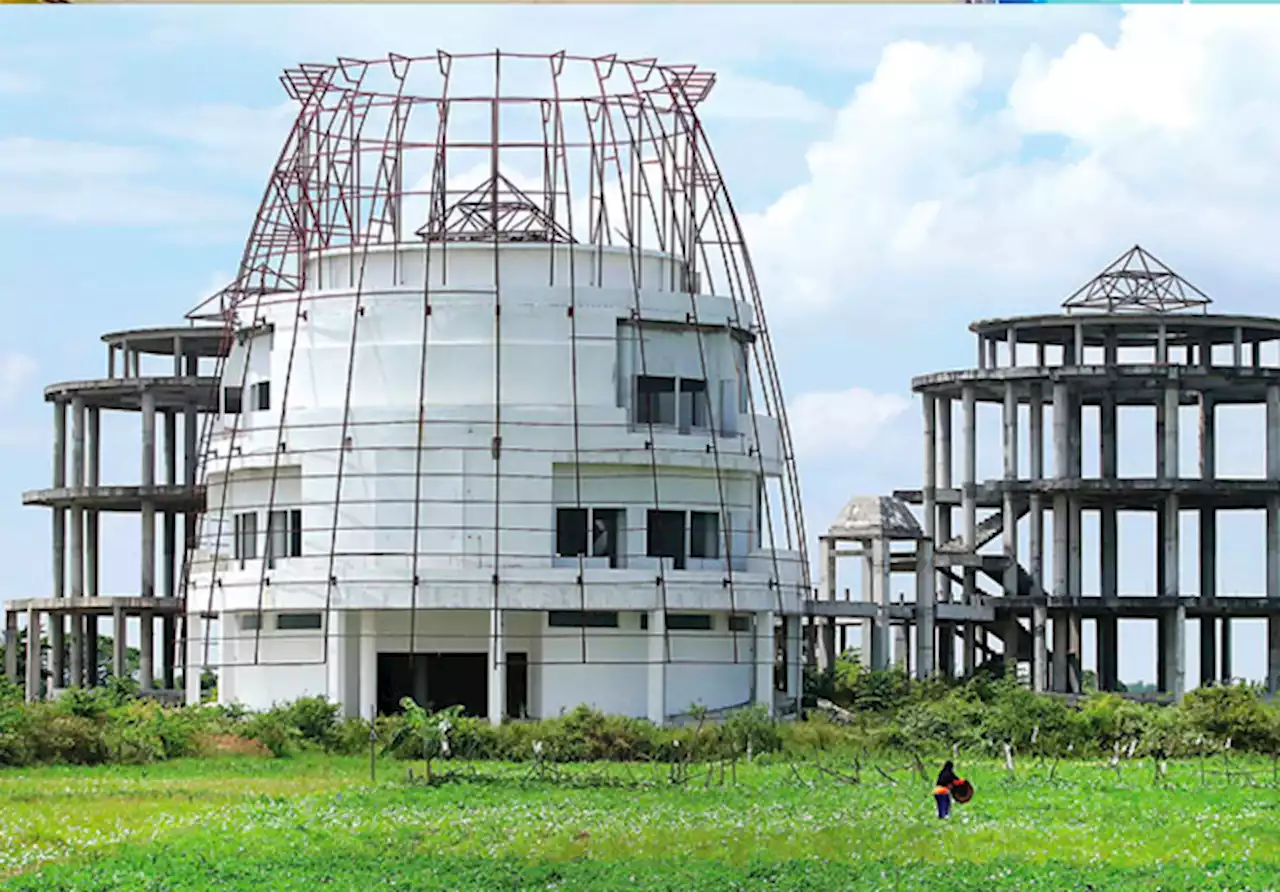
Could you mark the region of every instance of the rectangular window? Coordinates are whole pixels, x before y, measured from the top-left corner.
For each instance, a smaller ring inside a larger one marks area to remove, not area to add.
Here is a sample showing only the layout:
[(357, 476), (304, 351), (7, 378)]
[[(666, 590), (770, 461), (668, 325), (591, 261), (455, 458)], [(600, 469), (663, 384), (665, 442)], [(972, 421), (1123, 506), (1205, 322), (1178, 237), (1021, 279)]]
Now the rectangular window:
[(624, 510), (616, 508), (596, 508), (591, 510), (591, 557), (608, 558), (610, 568), (620, 567), (620, 538), (623, 527)]
[(233, 557), (239, 561), (240, 568), (244, 568), (246, 561), (253, 560), (257, 557), (256, 547), (257, 541), (257, 515), (253, 512), (234, 514), (233, 521)]
[(277, 558), (296, 557), (301, 555), (302, 536), (301, 521), (302, 513), (300, 509), (270, 511), (267, 529), (265, 558), (269, 568), (274, 568)]
[(588, 510), (581, 508), (558, 508), (556, 512), (556, 554), (561, 557), (575, 557), (587, 554), (587, 538)]
[(676, 380), (671, 377), (658, 377), (641, 375), (636, 378), (636, 399), (635, 420), (637, 424), (649, 424), (673, 426), (677, 423), (676, 390)]
[(708, 393), (706, 380), (682, 378), (679, 382), (679, 425), (681, 430), (704, 429), (710, 426)]
[(686, 566), (685, 539), (685, 512), (649, 509), (647, 513), (647, 556), (669, 558), (674, 561), (674, 569), (683, 570)]
[(713, 626), (713, 619), (711, 615), (707, 614), (681, 613), (667, 613), (666, 618), (666, 629), (676, 631), (710, 631)]
[(714, 513), (694, 511), (690, 513), (690, 556), (695, 558), (706, 559), (718, 558), (720, 541), (719, 532), (718, 515)]
[(253, 409), (259, 411), (264, 411), (270, 408), (270, 381), (261, 381), (253, 386)]
[(318, 613), (282, 613), (277, 616), (277, 629), (283, 631), (318, 630), (322, 628), (322, 615)]
[(618, 628), (618, 612), (606, 611), (548, 611), (548, 627), (565, 628)]
[(747, 414), (750, 410), (749, 388), (750, 384), (749, 377), (749, 357), (746, 345), (742, 345), (740, 351), (740, 358), (737, 366), (738, 376), (738, 386), (739, 408), (740, 414)]
[(238, 386), (229, 386), (224, 388), (223, 393), (223, 408), (224, 414), (231, 415), (239, 415), (243, 410), (243, 389)]
[(261, 615), (256, 613), (242, 615), (239, 620), (240, 629), (247, 631), (255, 631), (259, 629), (261, 624)]
[(746, 615), (731, 615), (729, 618), (729, 630), (734, 633), (747, 633), (751, 631), (751, 617)]

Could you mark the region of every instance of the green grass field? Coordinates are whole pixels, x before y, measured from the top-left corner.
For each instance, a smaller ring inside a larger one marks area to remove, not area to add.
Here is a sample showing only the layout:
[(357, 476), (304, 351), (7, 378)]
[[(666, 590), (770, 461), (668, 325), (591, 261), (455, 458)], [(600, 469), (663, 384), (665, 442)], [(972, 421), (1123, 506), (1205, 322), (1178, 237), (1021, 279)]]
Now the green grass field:
[(0, 769), (0, 888), (30, 890), (372, 889), (485, 890), (519, 889), (768, 890), (905, 889), (1280, 889), (1280, 795), (1270, 762), (1238, 763), (1236, 777), (1202, 776), (1196, 762), (1173, 766), (1167, 787), (1153, 786), (1150, 762), (1129, 764), (1120, 778), (1103, 764), (1063, 763), (1052, 782), (1045, 767), (1023, 766), (1014, 780), (995, 764), (961, 765), (979, 794), (945, 823), (935, 819), (929, 782), (899, 771), (896, 785), (865, 767), (858, 786), (834, 782), (811, 766), (739, 766), (736, 783), (697, 773), (681, 787), (667, 783), (666, 770), (645, 766), (569, 766), (560, 780), (530, 779), (528, 766), (475, 765), (475, 777), (434, 786), (406, 782), (407, 763), (381, 762), (379, 784), (370, 783), (366, 760), (312, 756), (279, 760), (243, 758), (165, 763), (146, 767)]

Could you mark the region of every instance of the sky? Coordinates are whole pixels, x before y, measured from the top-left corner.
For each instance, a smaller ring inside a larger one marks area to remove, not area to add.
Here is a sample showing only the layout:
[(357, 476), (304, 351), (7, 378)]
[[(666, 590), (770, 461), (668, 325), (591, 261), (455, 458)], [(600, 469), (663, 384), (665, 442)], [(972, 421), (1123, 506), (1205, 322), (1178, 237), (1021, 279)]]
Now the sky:
[[(1212, 296), (1219, 312), (1272, 314), (1280, 262), (1273, 235), (1280, 226), (1280, 10), (1242, 7), (868, 7), (446, 6), (10, 7), (0, 10), (0, 298), (9, 314), (0, 336), (0, 598), (42, 596), (49, 591), (48, 515), (20, 505), (22, 491), (49, 485), (51, 412), (40, 396), (45, 383), (103, 375), (102, 332), (171, 322), (230, 279), (293, 111), (276, 77), (284, 66), (333, 58), (493, 50), (621, 55), (693, 63), (718, 72), (718, 84), (703, 109), (705, 125), (742, 219), (765, 301), (795, 437), (810, 535), (826, 527), (849, 496), (919, 486), (921, 474), (920, 409), (909, 388), (912, 376), (974, 364), (970, 320), (1005, 314), (1053, 312), (1068, 294), (1136, 242)], [(1220, 523), (1220, 592), (1262, 592), (1262, 519), (1243, 514)], [(1219, 421), (1219, 475), (1261, 476), (1261, 416), (1231, 411)], [(1122, 592), (1152, 592), (1153, 521), (1135, 516), (1122, 521)], [(104, 592), (125, 591), (137, 575), (133, 527), (105, 525)], [(1122, 630), (1121, 677), (1134, 682), (1154, 677), (1154, 629), (1136, 623)], [(1264, 633), (1257, 623), (1239, 624), (1234, 672), (1254, 679), (1264, 675)], [(104, 479), (136, 480), (132, 445), (105, 457)], [(1149, 448), (1146, 434), (1122, 418), (1121, 466)], [(1183, 519), (1183, 577), (1194, 591), (1194, 519)], [(979, 477), (998, 476), (999, 448), (980, 453)], [(1189, 624), (1187, 678), (1198, 678), (1196, 629)], [(980, 416), (980, 437), (996, 445), (998, 415)], [(1096, 453), (1096, 434), (1086, 425), (1085, 448)], [(1086, 568), (1085, 587), (1096, 591), (1097, 570)], [(1184, 463), (1195, 446), (1184, 436)]]

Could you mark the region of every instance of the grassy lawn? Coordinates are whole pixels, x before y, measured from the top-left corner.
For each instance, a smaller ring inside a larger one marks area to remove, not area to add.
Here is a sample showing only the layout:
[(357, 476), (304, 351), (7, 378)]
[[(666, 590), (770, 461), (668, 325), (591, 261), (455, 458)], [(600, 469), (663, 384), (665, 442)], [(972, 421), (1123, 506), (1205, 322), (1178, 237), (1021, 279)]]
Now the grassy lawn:
[(862, 785), (841, 784), (806, 766), (797, 775), (787, 764), (739, 767), (736, 784), (696, 776), (680, 787), (651, 767), (571, 766), (559, 781), (531, 779), (527, 766), (480, 765), (471, 779), (434, 786), (405, 783), (406, 763), (382, 762), (378, 786), (369, 785), (367, 762), (357, 758), (307, 757), (286, 760), (242, 759), (183, 761), (146, 767), (60, 768), (0, 772), (0, 887), (33, 890), (162, 890), (326, 888), (692, 890), (733, 889), (1062, 889), (1067, 888), (1280, 889), (1280, 789), (1273, 785), (1271, 763), (1254, 762), (1252, 776), (1202, 778), (1195, 763), (1174, 766), (1167, 787), (1153, 787), (1150, 763), (1127, 766), (1122, 778), (1099, 764), (1063, 764), (1051, 782), (1045, 768), (1024, 767), (1013, 780), (996, 764), (961, 765), (979, 794), (945, 823), (935, 819), (929, 782), (899, 772), (896, 785), (864, 769)]

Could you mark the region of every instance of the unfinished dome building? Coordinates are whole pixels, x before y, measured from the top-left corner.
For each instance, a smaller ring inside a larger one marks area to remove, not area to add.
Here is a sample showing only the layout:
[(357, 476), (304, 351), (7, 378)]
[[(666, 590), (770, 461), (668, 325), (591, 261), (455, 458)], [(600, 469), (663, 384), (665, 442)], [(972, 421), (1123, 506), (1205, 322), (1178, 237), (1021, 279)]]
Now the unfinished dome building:
[[(220, 371), (220, 406), (201, 453), (207, 508), (189, 560), (187, 666), (217, 668), (219, 700), (260, 707), (306, 695), (325, 695), (353, 716), (394, 710), (405, 695), (434, 708), (457, 704), (488, 718), (551, 716), (584, 703), (605, 711), (665, 721), (697, 704), (715, 711), (756, 702), (774, 708), (775, 624), (783, 621), (784, 688), (793, 701), (799, 694), (800, 622), (809, 581), (795, 467), (761, 302), (739, 224), (696, 112), (715, 78), (693, 67), (602, 57), (437, 54), (290, 68), (281, 78), (299, 112), (270, 179), (235, 281), (188, 316), (225, 325), (233, 337)], [(188, 698), (197, 698), (199, 671), (188, 671)]]
[[(1014, 663), (1038, 691), (1079, 693), (1084, 681), (1083, 625), (1095, 623), (1097, 687), (1119, 690), (1120, 620), (1156, 621), (1156, 687), (1167, 696), (1180, 697), (1186, 688), (1186, 621), (1198, 623), (1200, 684), (1232, 679), (1232, 621), (1267, 620), (1267, 688), (1280, 688), (1280, 364), (1280, 318), (1208, 314), (1210, 299), (1139, 247), (1134, 247), (1065, 301), (1062, 314), (983, 320), (969, 326), (977, 338), (977, 367), (916, 377), (911, 386), (922, 398), (924, 423), (924, 486), (885, 498), (855, 498), (820, 539), (820, 592), (806, 608), (814, 619), (811, 657), (828, 666), (851, 624), (861, 624), (864, 660), (879, 669), (894, 661), (921, 676), (971, 670), (989, 658)], [(1254, 552), (1264, 567), (1264, 591), (1243, 595), (1222, 593), (1218, 575), (1219, 512), (1265, 512), (1265, 537)], [(1246, 406), (1265, 408), (1264, 473), (1258, 477), (1228, 477), (1218, 474), (1217, 409)], [(1131, 511), (1155, 519), (1154, 552), (1122, 546), (1120, 515)], [(986, 404), (1000, 413), (999, 446), (981, 453), (979, 409)], [(839, 558), (861, 558), (864, 578), (860, 598), (836, 581)], [(916, 576), (913, 601), (890, 601), (890, 579), (893, 573)], [(1120, 410), (1145, 408), (1151, 427), (1125, 424), (1126, 455), (1121, 458)], [(1193, 514), (1199, 533), (1193, 561), (1182, 554), (1181, 521)], [(1197, 416), (1194, 465), (1180, 461), (1186, 416)], [(1156, 591), (1123, 590), (1120, 583), (1153, 569)], [(999, 476), (978, 479), (979, 455), (1003, 456)], [(1096, 417), (1097, 454), (1085, 455), (1085, 413)], [(1085, 549), (1085, 523), (1096, 517), (1097, 547)], [(1130, 473), (1154, 454), (1154, 475)], [(920, 509), (920, 524), (908, 513), (908, 504)]]

